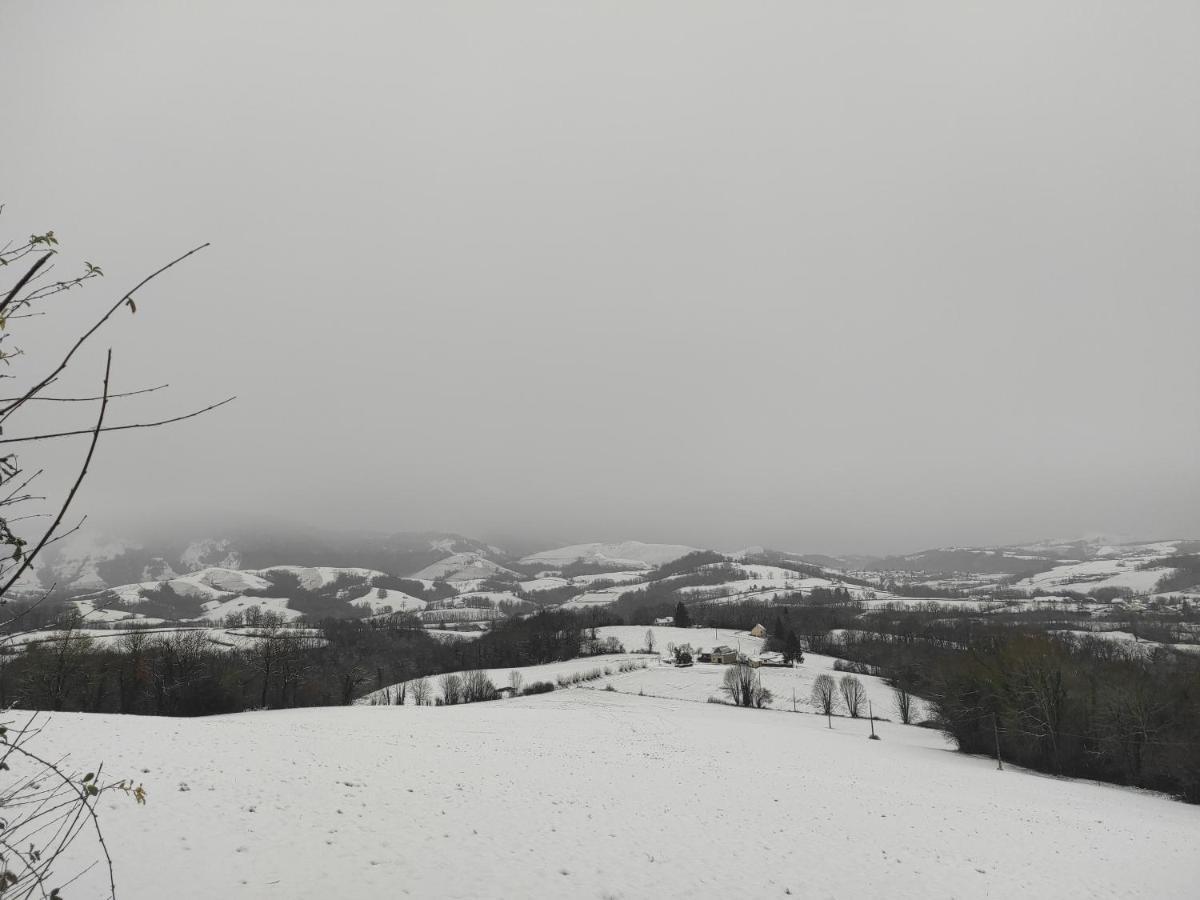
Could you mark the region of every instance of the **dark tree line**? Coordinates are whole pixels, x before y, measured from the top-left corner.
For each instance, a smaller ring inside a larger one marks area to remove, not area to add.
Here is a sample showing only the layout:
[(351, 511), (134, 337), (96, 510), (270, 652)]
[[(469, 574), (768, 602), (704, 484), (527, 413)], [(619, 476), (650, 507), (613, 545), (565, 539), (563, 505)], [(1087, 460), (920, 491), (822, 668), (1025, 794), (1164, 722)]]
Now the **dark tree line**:
[(433, 638), (412, 617), (399, 615), (380, 620), (327, 619), (317, 628), (284, 627), (267, 615), (259, 625), (244, 628), (245, 647), (218, 647), (209, 638), (207, 628), (183, 629), (160, 633), (137, 629), (111, 638), (93, 639), (70, 627), (48, 640), (29, 644), (25, 649), (0, 656), (0, 705), (34, 709), (178, 716), (195, 716), (264, 708), (344, 705), (372, 690), (425, 675), (473, 669), (535, 665), (609, 651), (594, 635), (594, 627), (611, 621), (569, 612), (541, 612), (526, 618), (503, 621), (477, 639), (445, 642)]
[(942, 726), (965, 753), (999, 753), (1002, 758), (1046, 772), (1085, 777), (1165, 791), (1192, 802), (1200, 802), (1200, 660), (1190, 654), (1161, 651), (1146, 655), (1100, 639), (1075, 643), (1039, 635), (1010, 635), (989, 645), (941, 657), (929, 678), (929, 694)]

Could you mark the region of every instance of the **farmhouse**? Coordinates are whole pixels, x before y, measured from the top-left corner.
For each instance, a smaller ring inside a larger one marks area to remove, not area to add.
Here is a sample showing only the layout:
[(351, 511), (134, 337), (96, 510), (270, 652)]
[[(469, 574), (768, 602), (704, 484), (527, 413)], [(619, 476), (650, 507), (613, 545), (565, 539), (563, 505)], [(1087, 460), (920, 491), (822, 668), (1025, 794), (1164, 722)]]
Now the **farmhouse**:
[(756, 638), (766, 638), (767, 632), (762, 624), (757, 624), (749, 631), (750, 635)]
[(738, 655), (737, 651), (723, 645), (714, 648), (710, 651), (701, 651), (698, 657), (700, 662), (704, 662), (722, 664), (735, 664), (738, 660)]

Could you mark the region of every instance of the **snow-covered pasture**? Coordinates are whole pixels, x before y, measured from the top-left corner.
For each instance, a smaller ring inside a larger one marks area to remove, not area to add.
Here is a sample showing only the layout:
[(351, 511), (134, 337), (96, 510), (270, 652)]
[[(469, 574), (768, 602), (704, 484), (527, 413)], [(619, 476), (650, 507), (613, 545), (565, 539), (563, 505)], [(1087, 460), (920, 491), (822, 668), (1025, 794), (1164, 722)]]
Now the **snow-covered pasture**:
[[(728, 700), (722, 689), (722, 682), (729, 665), (696, 663), (690, 667), (679, 668), (668, 664), (660, 664), (630, 673), (618, 674), (594, 683), (601, 690), (610, 685), (616, 690), (627, 693), (641, 693), (670, 699), (705, 702), (710, 698)], [(814, 682), (819, 675), (827, 674), (838, 680), (848, 673), (835, 670), (833, 657), (805, 654), (805, 662), (795, 667), (763, 666), (757, 669), (761, 683), (773, 693), (770, 708), (792, 710), (794, 697), (797, 709), (812, 712), (815, 708), (810, 701)], [(854, 675), (863, 685), (876, 717), (891, 718), (896, 716), (893, 691), (881, 678), (865, 675)], [(912, 714), (917, 721), (928, 717), (922, 701), (914, 699)], [(868, 707), (864, 702), (861, 713), (864, 720), (860, 730), (866, 731)], [(846, 711), (839, 695), (835, 714), (844, 715)]]
[[(483, 670), (496, 688), (502, 688), (510, 685), (513, 673), (519, 673), (525, 688), (536, 682), (549, 682), (558, 687), (560, 680), (567, 680), (577, 675), (581, 676), (599, 670), (602, 674), (607, 668), (615, 678), (622, 665), (659, 666), (660, 662), (657, 656), (642, 654), (604, 654), (533, 666), (487, 669)], [(373, 692), (355, 702), (367, 705), (391, 701), (395, 696), (398, 685), (392, 685)], [(429, 676), (432, 687), (432, 698), (441, 697), (440, 679), (443, 675)], [(413, 699), (409, 693), (405, 702), (413, 703)], [(411, 686), (412, 680), (406, 683)]]
[[(689, 644), (697, 651), (724, 644), (752, 656), (761, 653), (763, 642), (745, 632), (723, 630), (703, 629), (680, 629), (669, 627), (610, 626), (597, 629), (598, 638), (616, 638), (629, 651), (644, 650), (646, 631), (655, 633), (655, 655), (633, 652), (592, 656), (534, 666), (483, 670), (497, 688), (508, 686), (513, 672), (519, 672), (524, 686), (537, 682), (549, 682), (557, 686), (577, 674), (603, 673), (598, 677), (583, 683), (597, 689), (705, 703), (712, 697), (726, 699), (721, 687), (728, 665), (697, 663), (690, 667), (677, 668), (664, 658), (670, 645)], [(837, 680), (848, 673), (836, 670), (834, 657), (806, 653), (804, 663), (795, 667), (762, 666), (757, 669), (762, 684), (774, 693), (771, 708), (792, 710), (794, 696), (798, 710), (812, 711), (811, 697), (814, 680), (821, 674), (829, 674)], [(878, 718), (895, 717), (894, 695), (891, 688), (881, 679), (870, 675), (857, 675)], [(388, 702), (395, 698), (396, 684), (364, 696), (359, 702), (366, 704)], [(928, 717), (923, 701), (913, 700), (913, 714), (916, 721)], [(441, 696), (438, 676), (431, 676), (433, 697)], [(638, 666), (631, 671), (620, 672), (623, 663)], [(845, 714), (840, 698), (837, 713)], [(861, 714), (868, 715), (865, 704)]]
[[(69, 765), (87, 772), (103, 759), (105, 776), (141, 781), (149, 793), (145, 807), (109, 793), (98, 806), (114, 861), (119, 895), (126, 900), (166, 897), (323, 898), (648, 898), (743, 897), (1178, 898), (1195, 896), (1200, 810), (1153, 794), (995, 767), (992, 760), (953, 753), (935, 731), (879, 722), (880, 742), (841, 721), (828, 731), (824, 718), (577, 689), (499, 702), (440, 708), (362, 707), (295, 710), (188, 719), (54, 713), (38, 741), (55, 753), (72, 750)], [(107, 876), (97, 867), (72, 886), (72, 896), (105, 896)], [(73, 874), (97, 856), (94, 845), (81, 840), (60, 872)]]
[(1131, 590), (1134, 594), (1143, 595), (1151, 593), (1163, 577), (1173, 574), (1176, 570), (1166, 567), (1143, 569), (1139, 566), (1156, 558), (1151, 556), (1124, 558), (1106, 558), (1057, 566), (1049, 571), (1036, 574), (1015, 584), (1017, 589), (1088, 592), (1104, 588), (1123, 588)]

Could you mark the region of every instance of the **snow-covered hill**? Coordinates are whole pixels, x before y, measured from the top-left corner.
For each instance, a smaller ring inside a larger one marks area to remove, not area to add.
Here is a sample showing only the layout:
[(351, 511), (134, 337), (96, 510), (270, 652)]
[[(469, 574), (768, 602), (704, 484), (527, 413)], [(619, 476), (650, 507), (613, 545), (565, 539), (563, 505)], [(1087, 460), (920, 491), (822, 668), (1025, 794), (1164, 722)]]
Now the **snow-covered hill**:
[(517, 573), (493, 561), (478, 553), (457, 553), (421, 569), (410, 577), (417, 579), (459, 581), (483, 580), (500, 575), (516, 577)]
[(525, 564), (556, 568), (582, 562), (605, 566), (635, 569), (640, 568), (649, 568), (673, 561), (691, 552), (695, 552), (696, 548), (680, 545), (645, 543), (637, 541), (625, 541), (616, 543), (587, 543), (538, 552), (525, 557), (520, 561)]
[[(571, 689), (534, 697), (455, 707), (351, 707), (252, 713), (195, 719), (52, 714), (39, 741), (57, 750), (75, 748), (70, 765), (83, 772), (104, 759), (106, 776), (133, 776), (149, 793), (145, 807), (109, 793), (98, 802), (121, 897), (365, 898), (403, 896), (434, 898), (651, 898), (740, 897), (1179, 898), (1195, 896), (1200, 810), (1153, 794), (995, 767), (993, 760), (950, 753), (939, 733), (879, 722), (880, 741), (869, 741), (865, 721), (835, 720), (833, 731), (819, 715), (753, 710), (599, 690)], [(79, 897), (106, 895), (106, 875), (96, 867), (71, 886)], [(81, 840), (59, 872), (82, 870), (98, 850)]]

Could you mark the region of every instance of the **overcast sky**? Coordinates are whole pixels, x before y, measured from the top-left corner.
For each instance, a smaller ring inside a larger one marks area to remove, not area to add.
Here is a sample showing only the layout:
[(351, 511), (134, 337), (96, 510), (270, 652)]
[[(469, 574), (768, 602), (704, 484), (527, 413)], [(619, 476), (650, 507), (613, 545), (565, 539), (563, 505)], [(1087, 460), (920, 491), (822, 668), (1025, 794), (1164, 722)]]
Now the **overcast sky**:
[[(1145, 536), (1200, 536), (1200, 3), (1189, 2), (568, 3), (5, 2), (0, 13), (0, 69), (5, 87), (0, 183), (4, 237), (56, 228), (62, 274), (83, 258), (104, 266), (104, 281), (61, 302), (51, 319), (21, 322), (26, 349), (44, 348), (70, 316), (81, 323), (159, 264), (205, 240), (213, 246), (155, 282), (96, 346), (113, 346), (118, 389), (170, 382), (172, 390), (114, 408), (112, 422), (180, 412), (236, 392), (239, 401), (199, 421), (106, 439), (81, 505), (100, 523), (274, 516), (315, 525), (582, 540), (632, 538), (733, 548), (754, 543), (810, 552), (889, 551), (1103, 532)], [(94, 354), (74, 367), (64, 390), (97, 386), (101, 361)], [(74, 441), (38, 457), (63, 468), (86, 448)], [(12, 372), (32, 375), (34, 353)]]

